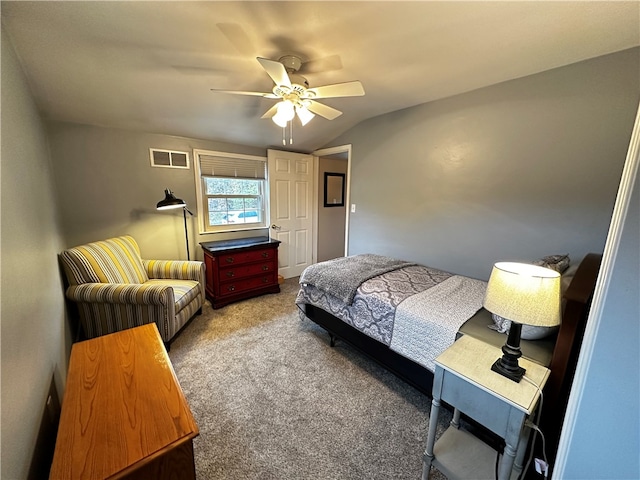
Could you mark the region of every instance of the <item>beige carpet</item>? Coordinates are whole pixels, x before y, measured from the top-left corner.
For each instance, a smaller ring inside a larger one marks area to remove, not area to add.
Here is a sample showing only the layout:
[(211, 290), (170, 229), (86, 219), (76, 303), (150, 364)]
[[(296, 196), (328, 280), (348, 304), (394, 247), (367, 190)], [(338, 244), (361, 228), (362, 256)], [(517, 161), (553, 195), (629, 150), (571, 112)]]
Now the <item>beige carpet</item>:
[[(429, 399), (344, 343), (339, 341), (334, 349), (330, 347), (326, 332), (309, 320), (300, 321), (294, 301), (298, 288), (297, 279), (288, 279), (282, 286), (282, 292), (239, 302), (214, 311), (207, 302), (202, 315), (194, 319), (174, 341), (169, 354), (200, 429), (200, 434), (194, 443), (198, 479), (420, 479), (430, 405)], [(440, 433), (451, 418), (446, 410), (440, 417), (439, 428)], [(432, 478), (443, 478), (438, 471), (433, 471)]]

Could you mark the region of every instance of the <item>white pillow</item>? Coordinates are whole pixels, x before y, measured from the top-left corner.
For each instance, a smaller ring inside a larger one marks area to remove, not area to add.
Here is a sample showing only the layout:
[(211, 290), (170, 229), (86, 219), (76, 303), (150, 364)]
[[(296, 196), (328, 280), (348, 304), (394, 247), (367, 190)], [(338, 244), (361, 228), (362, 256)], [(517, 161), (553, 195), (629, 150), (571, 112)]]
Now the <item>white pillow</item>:
[[(523, 324), (521, 331), (521, 339), (526, 340), (537, 340), (545, 338), (556, 332), (559, 328), (559, 326), (548, 327), (527, 325)], [(497, 331), (501, 333), (508, 334), (511, 325), (511, 321), (503, 318), (495, 314), (491, 314), (494, 321), (494, 325), (489, 325), (489, 328)]]

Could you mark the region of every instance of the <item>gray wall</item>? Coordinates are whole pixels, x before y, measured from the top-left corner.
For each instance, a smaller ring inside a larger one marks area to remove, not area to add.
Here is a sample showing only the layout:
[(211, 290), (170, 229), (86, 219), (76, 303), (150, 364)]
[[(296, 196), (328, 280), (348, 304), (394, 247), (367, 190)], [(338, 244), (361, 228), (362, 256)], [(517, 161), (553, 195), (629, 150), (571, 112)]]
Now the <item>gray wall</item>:
[[(332, 144), (353, 144), (352, 201), (358, 204), (357, 213), (351, 216), (350, 250), (394, 254), (484, 278), (493, 262), (506, 256), (520, 258), (567, 251), (575, 256), (602, 249), (638, 100), (638, 51), (612, 55), (377, 118), (359, 126)], [(147, 257), (172, 258), (183, 255), (182, 219), (174, 214), (156, 213), (154, 206), (168, 186), (195, 208), (194, 172), (150, 168), (147, 148), (208, 148), (263, 155), (265, 151), (220, 143), (65, 124), (51, 124), (45, 133), (9, 42), (2, 33), (1, 277), (2, 441), (2, 478), (24, 478), (31, 459), (39, 417), (52, 374), (62, 393), (70, 341), (56, 254), (66, 246), (124, 233), (136, 235)], [(596, 356), (603, 366), (589, 373), (589, 388), (585, 393), (584, 422), (590, 422), (599, 402), (613, 398), (599, 385), (617, 358), (637, 355), (637, 346), (615, 342), (627, 312), (635, 312), (628, 296), (617, 310), (612, 302), (607, 316), (615, 327), (611, 337), (604, 335), (596, 344)], [(616, 442), (616, 432), (588, 431), (589, 438), (574, 437), (569, 465), (579, 476), (579, 457), (600, 451), (603, 440)], [(626, 270), (620, 262), (620, 281), (633, 277), (630, 270), (637, 259), (628, 249), (638, 248), (637, 237), (623, 250), (630, 260)], [(627, 380), (616, 375), (605, 381), (604, 388), (618, 389)], [(629, 418), (621, 408), (611, 416), (616, 424)], [(638, 215), (636, 192), (634, 215)], [(593, 462), (604, 457), (593, 454)]]
[[(154, 205), (164, 197), (164, 188), (170, 188), (178, 198), (185, 200), (193, 214), (197, 212), (195, 181), (192, 153), (194, 148), (266, 156), (266, 150), (218, 142), (65, 123), (52, 122), (49, 126), (49, 136), (61, 211), (62, 224), (67, 247), (124, 234), (132, 234), (139, 244), (143, 257), (149, 259), (186, 259), (183, 216), (181, 210), (157, 211)], [(150, 167), (149, 148), (186, 151), (190, 154), (191, 166), (190, 170)], [(188, 219), (191, 259), (203, 259), (199, 242), (228, 238), (224, 235), (199, 235), (195, 216)], [(253, 231), (245, 236), (262, 234)]]
[(1, 94), (1, 134), (2, 140), (0, 161), (1, 171), (1, 289), (2, 300), (0, 309), (1, 327), (1, 437), (2, 459), (0, 476), (4, 479), (26, 478), (34, 448), (40, 417), (44, 409), (50, 382), (54, 375), (58, 392), (63, 392), (67, 367), (66, 361), (71, 342), (65, 319), (65, 308), (57, 256), (63, 245), (57, 205), (52, 182), (51, 165), (45, 131), (10, 42), (3, 29), (1, 43), (1, 69), (2, 73)]
[(640, 479), (640, 376), (638, 372), (640, 365), (640, 184), (636, 172), (635, 184), (628, 211), (623, 225), (619, 248), (612, 267), (609, 288), (604, 295), (601, 318), (596, 333), (586, 378), (580, 389), (572, 392), (572, 396), (579, 395), (578, 408), (575, 415), (575, 426), (568, 441), (567, 459), (562, 478), (580, 480), (609, 478), (622, 479)]
[(381, 116), (364, 122), (333, 141), (331, 145), (352, 144), (351, 203), (357, 204), (357, 212), (350, 215), (349, 254), (371, 252), (400, 257), (486, 280), (495, 260), (531, 260), (547, 254), (567, 253), (578, 262), (587, 252), (602, 252), (640, 93), (638, 49), (632, 49)]
[(345, 234), (346, 198), (344, 207), (324, 207), (324, 176), (325, 172), (339, 173), (345, 173), (345, 198), (346, 196), (346, 186), (347, 160), (335, 159), (322, 156), (319, 160), (318, 191), (318, 221), (317, 244), (317, 261), (323, 261), (344, 256)]

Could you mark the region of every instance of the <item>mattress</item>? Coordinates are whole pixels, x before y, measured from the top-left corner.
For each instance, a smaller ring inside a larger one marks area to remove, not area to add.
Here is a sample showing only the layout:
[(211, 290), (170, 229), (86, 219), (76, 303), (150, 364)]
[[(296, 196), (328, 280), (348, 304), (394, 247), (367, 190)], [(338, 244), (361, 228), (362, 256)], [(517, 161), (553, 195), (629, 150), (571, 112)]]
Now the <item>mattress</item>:
[[(310, 304), (318, 307), (403, 356), (433, 372), (435, 358), (454, 342), (460, 325), (476, 313), (482, 306), (486, 282), (415, 264), (392, 265), (392, 259), (385, 257), (364, 255), (317, 264), (304, 271), (300, 279), (300, 289), (296, 302), (301, 308), (301, 318), (304, 318), (304, 304)], [(350, 280), (358, 288), (345, 288), (340, 281), (348, 284)], [(369, 275), (372, 268), (385, 271), (378, 275)], [(359, 277), (363, 281), (352, 281), (351, 277)], [(362, 259), (364, 267), (357, 268)]]

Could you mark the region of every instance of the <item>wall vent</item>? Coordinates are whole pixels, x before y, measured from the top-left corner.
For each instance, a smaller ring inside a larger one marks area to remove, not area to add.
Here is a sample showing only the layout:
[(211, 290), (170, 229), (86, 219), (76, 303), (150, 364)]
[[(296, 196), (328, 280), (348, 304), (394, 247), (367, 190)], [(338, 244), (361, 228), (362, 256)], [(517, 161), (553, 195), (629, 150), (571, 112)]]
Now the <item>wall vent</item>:
[(189, 154), (187, 152), (150, 148), (150, 159), (152, 167), (189, 169)]

